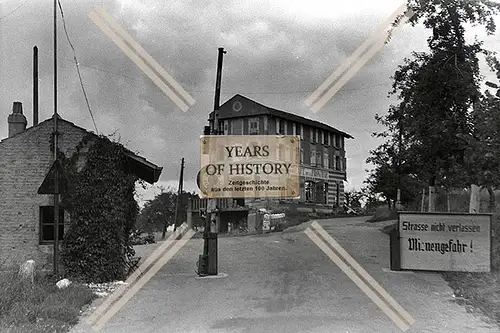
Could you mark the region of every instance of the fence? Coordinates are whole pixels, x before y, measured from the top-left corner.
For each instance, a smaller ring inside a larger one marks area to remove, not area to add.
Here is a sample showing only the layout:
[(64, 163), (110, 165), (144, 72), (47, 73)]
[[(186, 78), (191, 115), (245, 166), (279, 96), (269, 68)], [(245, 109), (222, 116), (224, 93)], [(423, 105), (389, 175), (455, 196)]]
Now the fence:
[[(470, 194), (470, 189), (452, 189), (447, 191), (446, 189), (436, 187), (436, 199), (435, 212), (469, 212)], [(480, 213), (491, 213), (489, 207), (490, 196), (486, 189), (482, 189), (480, 192)], [(421, 211), (422, 205), (422, 196), (418, 197), (412, 203), (408, 204), (404, 207), (404, 210), (409, 211)], [(423, 199), (423, 203), (424, 211), (427, 211), (429, 202), (428, 189), (426, 189)], [(495, 199), (497, 211), (500, 205), (500, 191), (495, 191)]]

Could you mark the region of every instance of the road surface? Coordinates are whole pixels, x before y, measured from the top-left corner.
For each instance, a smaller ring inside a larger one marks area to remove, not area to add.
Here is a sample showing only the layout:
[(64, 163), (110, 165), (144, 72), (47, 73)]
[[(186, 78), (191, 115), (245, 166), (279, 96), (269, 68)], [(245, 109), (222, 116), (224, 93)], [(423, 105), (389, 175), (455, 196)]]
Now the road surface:
[[(212, 279), (199, 279), (194, 272), (198, 255), (202, 252), (203, 240), (191, 240), (108, 322), (101, 332), (106, 333), (162, 332), (203, 333), (258, 333), (265, 332), (282, 333), (297, 332), (320, 333), (391, 333), (402, 332), (362, 290), (313, 243), (303, 231), (308, 225), (304, 225), (294, 230), (276, 234), (219, 239), (219, 265), (221, 273), (226, 273), (227, 277)], [(380, 225), (363, 222), (365, 218), (360, 217), (317, 221), (417, 322), (406, 332), (448, 332), (459, 333), (472, 332), (485, 333), (500, 332), (499, 328), (488, 324), (474, 314), (470, 314), (460, 305), (453, 303), (452, 291), (438, 274), (418, 272), (389, 272), (389, 238), (378, 229)], [(89, 332), (88, 327), (80, 323), (71, 333)]]

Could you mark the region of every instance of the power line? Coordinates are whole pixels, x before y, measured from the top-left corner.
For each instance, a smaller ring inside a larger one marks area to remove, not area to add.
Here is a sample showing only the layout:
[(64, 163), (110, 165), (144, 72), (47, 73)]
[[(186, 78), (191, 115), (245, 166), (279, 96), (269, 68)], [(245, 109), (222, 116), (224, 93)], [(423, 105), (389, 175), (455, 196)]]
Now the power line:
[(0, 21), (4, 20), (4, 19), (13, 14), (26, 4), (29, 0), (25, 0), (24, 2), (11, 12), (8, 14), (2, 17), (0, 17)]
[(85, 88), (84, 87), (83, 82), (80, 71), (78, 61), (76, 57), (76, 52), (74, 47), (70, 39), (67, 29), (63, 11), (60, 1), (58, 0), (59, 10), (60, 8), (61, 16), (63, 21), (63, 25), (67, 39), (71, 47), (73, 52), (74, 62), (76, 66), (77, 71), (80, 83), (86, 103), (90, 114), (97, 134), (99, 134), (95, 120), (92, 113), (88, 99)]

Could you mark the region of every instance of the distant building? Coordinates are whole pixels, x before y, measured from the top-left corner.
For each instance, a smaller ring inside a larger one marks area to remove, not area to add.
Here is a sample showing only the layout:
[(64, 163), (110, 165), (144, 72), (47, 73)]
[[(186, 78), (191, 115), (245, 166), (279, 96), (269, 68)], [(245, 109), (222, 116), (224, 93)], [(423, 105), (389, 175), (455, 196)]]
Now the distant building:
[[(31, 259), (36, 261), (37, 270), (51, 270), (53, 261), (54, 225), (54, 218), (53, 195), (38, 194), (38, 190), (45, 178), (53, 163), (54, 154), (52, 141), (53, 133), (53, 117), (26, 129), (27, 121), (23, 113), (21, 103), (15, 101), (12, 114), (8, 116), (8, 138), (0, 140), (0, 270), (14, 266)], [(58, 119), (59, 149), (69, 158), (74, 152), (78, 152), (78, 167), (84, 166), (86, 153), (98, 136), (59, 117)], [(146, 182), (153, 183), (158, 181), (162, 168), (155, 165), (127, 150), (128, 170)], [(70, 218), (69, 214), (61, 210), (59, 237), (62, 240)]]
[[(220, 106), (218, 111), (219, 133), (225, 135), (272, 135), (276, 134), (300, 136), (300, 203), (313, 203), (333, 208), (343, 207), (344, 199), (344, 183), (347, 179), (346, 164), (345, 139), (353, 138), (352, 136), (326, 124), (265, 106), (238, 94)], [(215, 123), (213, 122), (214, 112), (211, 112), (209, 118), (209, 125), (212, 130)]]

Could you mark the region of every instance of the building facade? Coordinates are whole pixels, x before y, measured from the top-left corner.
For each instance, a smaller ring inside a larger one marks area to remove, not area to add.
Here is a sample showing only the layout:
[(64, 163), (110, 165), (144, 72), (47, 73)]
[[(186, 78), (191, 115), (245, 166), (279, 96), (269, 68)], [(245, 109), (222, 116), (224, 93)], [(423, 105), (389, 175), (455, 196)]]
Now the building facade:
[[(258, 103), (241, 95), (236, 95), (219, 107), (217, 112), (219, 124), (219, 134), (226, 135), (296, 135), (300, 137), (300, 197), (299, 202), (316, 204), (335, 208), (342, 207), (344, 200), (344, 183), (347, 179), (345, 140), (353, 137), (348, 134), (323, 123), (305, 118), (294, 114), (274, 109)], [(214, 112), (211, 112), (209, 119), (210, 129), (214, 127)]]
[[(0, 257), (0, 269), (7, 269), (29, 260), (35, 260), (38, 270), (51, 270), (53, 261), (54, 233), (54, 196), (49, 194), (38, 194), (38, 190), (42, 184), (53, 163), (54, 158), (52, 141), (53, 127), (53, 117), (26, 129), (27, 121), (22, 109), (22, 104), (15, 101), (12, 114), (8, 116), (9, 137), (0, 141), (0, 199)], [(83, 166), (85, 159), (85, 154), (96, 135), (74, 124), (59, 117), (58, 123), (59, 141), (59, 149), (67, 156), (71, 156), (74, 152), (78, 152), (78, 165)], [(156, 182), (161, 172), (161, 168), (130, 152), (128, 153), (130, 171), (136, 174), (140, 178), (150, 183)], [(64, 230), (68, 227), (70, 216), (61, 209), (59, 235), (61, 241), (64, 236)]]

